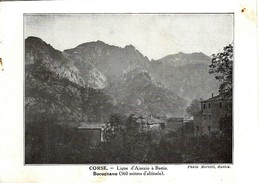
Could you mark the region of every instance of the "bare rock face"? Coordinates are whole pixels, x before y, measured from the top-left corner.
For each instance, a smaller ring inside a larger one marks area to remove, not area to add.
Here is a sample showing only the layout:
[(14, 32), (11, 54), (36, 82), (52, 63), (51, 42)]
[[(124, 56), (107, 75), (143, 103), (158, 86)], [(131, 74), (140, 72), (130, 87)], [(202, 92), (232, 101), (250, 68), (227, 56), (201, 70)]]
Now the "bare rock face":
[(107, 82), (107, 78), (100, 72), (97, 69), (93, 68), (89, 71), (87, 83), (90, 84), (88, 85), (95, 89), (101, 89), (105, 88), (108, 84)]

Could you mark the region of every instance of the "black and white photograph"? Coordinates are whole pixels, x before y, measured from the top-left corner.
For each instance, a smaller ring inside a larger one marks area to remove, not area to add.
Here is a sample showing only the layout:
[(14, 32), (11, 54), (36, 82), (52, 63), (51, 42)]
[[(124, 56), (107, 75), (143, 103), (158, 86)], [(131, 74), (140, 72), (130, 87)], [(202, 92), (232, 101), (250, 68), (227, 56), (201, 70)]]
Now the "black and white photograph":
[(233, 163), (234, 140), (233, 135), (233, 88), (235, 84), (233, 79), (234, 57), (234, 13), (138, 13), (76, 13), (57, 14), (43, 13), (24, 13), (23, 18), (24, 56), (24, 164), (193, 164)]

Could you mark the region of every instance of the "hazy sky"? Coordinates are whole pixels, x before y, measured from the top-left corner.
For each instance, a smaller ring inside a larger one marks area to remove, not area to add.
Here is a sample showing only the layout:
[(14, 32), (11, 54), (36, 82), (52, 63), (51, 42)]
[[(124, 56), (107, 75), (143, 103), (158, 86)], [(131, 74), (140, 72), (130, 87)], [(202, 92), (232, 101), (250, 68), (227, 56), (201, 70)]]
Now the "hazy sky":
[(187, 53), (198, 52), (202, 52), (208, 55), (222, 51), (223, 47), (233, 42), (233, 14), (143, 14), (57, 14), (27, 14), (24, 18), (24, 29), (25, 39), (29, 36), (36, 36), (41, 38), (46, 42), (50, 44), (55, 48), (61, 50), (72, 48), (77, 46), (82, 43), (100, 40), (108, 44), (123, 47), (130, 44), (134, 46), (145, 56), (151, 59), (158, 59), (167, 55), (177, 53), (181, 51)]

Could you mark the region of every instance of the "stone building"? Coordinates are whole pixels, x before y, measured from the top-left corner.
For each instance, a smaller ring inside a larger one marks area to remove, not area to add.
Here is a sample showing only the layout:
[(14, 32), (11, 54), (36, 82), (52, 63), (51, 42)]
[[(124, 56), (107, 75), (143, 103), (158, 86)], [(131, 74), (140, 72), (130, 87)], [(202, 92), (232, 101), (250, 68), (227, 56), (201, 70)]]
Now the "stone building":
[(201, 111), (195, 114), (194, 117), (194, 134), (196, 135), (205, 134), (209, 134), (210, 132), (219, 131), (220, 129), (220, 121), (223, 116), (224, 118), (224, 116), (226, 112), (224, 104), (225, 106), (225, 104), (221, 96), (219, 95), (213, 97), (213, 94), (212, 97), (206, 100), (201, 101)]

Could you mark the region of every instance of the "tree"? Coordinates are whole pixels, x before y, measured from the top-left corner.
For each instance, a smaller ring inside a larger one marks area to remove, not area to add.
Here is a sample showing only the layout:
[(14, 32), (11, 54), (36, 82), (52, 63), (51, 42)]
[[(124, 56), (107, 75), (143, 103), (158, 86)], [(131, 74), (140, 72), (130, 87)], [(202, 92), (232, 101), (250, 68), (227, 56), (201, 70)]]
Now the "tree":
[[(106, 128), (105, 132), (106, 140), (106, 146), (102, 149), (105, 153), (104, 156), (106, 156), (106, 162), (113, 163), (140, 163), (146, 161), (147, 156), (149, 149), (149, 145), (148, 134), (140, 132), (138, 129), (137, 118), (134, 117), (134, 114), (132, 114), (127, 117), (123, 115), (117, 114), (112, 114)], [(118, 124), (118, 128), (116, 127)]]
[(108, 141), (113, 138), (115, 138), (116, 134), (123, 129), (123, 126), (125, 126), (126, 120), (127, 119), (126, 116), (122, 115), (118, 113), (115, 113), (110, 115), (109, 120), (107, 123), (105, 130), (105, 137), (107, 141), (108, 139)]
[(215, 74), (215, 78), (220, 82), (219, 92), (228, 102), (232, 103), (232, 81), (233, 61), (233, 44), (229, 44), (228, 46), (224, 47), (223, 52), (215, 54), (212, 55), (212, 62), (210, 66), (209, 73), (211, 74)]
[(190, 107), (189, 105), (186, 109), (186, 113), (190, 116), (194, 116), (197, 112), (201, 111), (201, 103), (200, 105), (201, 98), (200, 100), (196, 99), (195, 99), (191, 102)]
[(216, 74), (215, 78), (220, 82), (219, 93), (223, 98), (225, 102), (226, 109), (225, 114), (225, 116), (221, 118), (220, 123), (220, 128), (224, 133), (226, 135), (230, 137), (231, 140), (232, 136), (232, 93), (233, 87), (232, 83), (233, 63), (233, 44), (231, 44), (223, 48), (224, 51), (215, 55), (214, 53), (212, 56), (212, 64), (211, 62), (209, 73), (212, 74)]
[(124, 125), (126, 118), (126, 116), (124, 116), (118, 113), (114, 113), (116, 114), (111, 114), (109, 120), (110, 126), (114, 128), (116, 130), (118, 130), (120, 126)]

